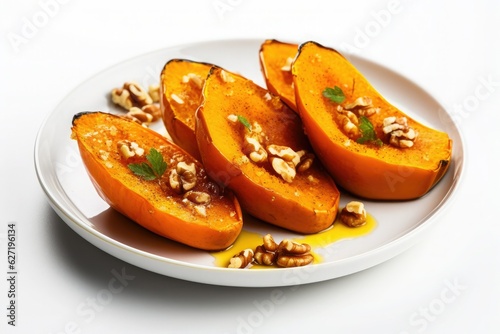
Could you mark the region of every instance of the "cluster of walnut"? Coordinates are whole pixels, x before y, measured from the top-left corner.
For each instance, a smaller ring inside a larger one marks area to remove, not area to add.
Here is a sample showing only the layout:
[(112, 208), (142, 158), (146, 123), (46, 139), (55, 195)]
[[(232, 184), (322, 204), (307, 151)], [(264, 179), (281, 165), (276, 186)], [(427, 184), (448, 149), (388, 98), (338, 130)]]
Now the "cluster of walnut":
[(394, 146), (402, 148), (408, 148), (412, 147), (417, 136), (417, 132), (412, 128), (408, 126), (406, 117), (398, 117), (392, 116), (384, 119), (383, 122), (383, 132), (389, 136), (389, 143)]
[(344, 106), (340, 105), (337, 106), (337, 113), (338, 111), (337, 119), (344, 132), (351, 138), (359, 136), (360, 132), (358, 127), (359, 123), (358, 117), (362, 116), (369, 117), (373, 115), (378, 113), (380, 109), (373, 106), (371, 98), (367, 97), (358, 97), (354, 102), (345, 104)]
[(180, 160), (170, 172), (168, 176), (168, 184), (172, 190), (183, 196), (183, 202), (187, 204), (194, 204), (194, 210), (200, 215), (205, 217), (207, 213), (206, 210), (211, 201), (211, 195), (205, 191), (194, 190), (198, 180), (196, 167), (194, 163), (187, 164), (186, 162)]
[[(263, 236), (263, 244), (258, 246), (254, 249), (246, 249), (233, 256), (230, 260), (228, 268), (246, 268), (255, 263), (256, 264), (268, 266), (275, 266), (286, 268), (296, 267), (308, 265), (314, 261), (314, 257), (310, 252), (312, 247), (308, 244), (301, 244), (291, 240), (287, 239), (282, 240), (278, 245), (270, 234)], [(355, 228), (365, 225), (367, 221), (367, 213), (362, 202), (356, 201), (351, 201), (340, 211), (339, 218), (342, 223), (349, 227)]]
[(142, 86), (135, 82), (129, 81), (130, 82), (125, 82), (121, 88), (114, 88), (111, 92), (111, 98), (112, 102), (121, 107), (127, 111), (125, 117), (145, 126), (161, 118), (161, 113), (159, 105), (160, 92), (159, 85), (150, 85), (147, 91)]
[[(303, 172), (310, 168), (313, 162), (314, 158), (313, 154), (304, 150), (295, 151), (291, 148), (286, 146), (271, 144), (266, 144), (268, 140), (259, 123), (253, 122), (251, 131), (246, 131), (244, 136), (243, 151), (248, 159), (255, 163), (262, 163), (269, 162), (275, 172), (286, 182), (291, 183), (294, 179), (298, 172)], [(230, 114), (227, 119), (236, 123), (238, 120), (238, 116)]]
[[(206, 217), (206, 207), (211, 201), (211, 195), (206, 192), (194, 190), (194, 189), (198, 182), (197, 171), (195, 163), (187, 163), (183, 161), (178, 161), (168, 174), (168, 180), (161, 179), (160, 185), (164, 191), (167, 191), (167, 187), (176, 193), (183, 196), (183, 203), (192, 204), (196, 213)], [(117, 144), (117, 148), (123, 158), (127, 160), (134, 157), (142, 157), (146, 151), (135, 142), (127, 140), (120, 140)]]
[(310, 254), (311, 248), (309, 244), (301, 244), (291, 240), (287, 239), (282, 240), (279, 244), (276, 243), (271, 235), (269, 234), (263, 237), (263, 244), (256, 247), (255, 250), (251, 249), (246, 249), (235, 255), (230, 259), (229, 268), (245, 268), (253, 263), (268, 266), (275, 266), (286, 268), (304, 266), (313, 262), (314, 258), (312, 254)]
[[(359, 123), (359, 117), (363, 116), (368, 118), (375, 114), (379, 113), (380, 109), (373, 106), (371, 98), (365, 96), (361, 97), (358, 97), (354, 102), (337, 106), (337, 120), (344, 132), (351, 138), (356, 138), (360, 136)], [(384, 118), (382, 128), (384, 134), (388, 136), (390, 145), (400, 148), (408, 148), (412, 147), (417, 136), (417, 132), (408, 125), (406, 117), (399, 117), (392, 116)]]

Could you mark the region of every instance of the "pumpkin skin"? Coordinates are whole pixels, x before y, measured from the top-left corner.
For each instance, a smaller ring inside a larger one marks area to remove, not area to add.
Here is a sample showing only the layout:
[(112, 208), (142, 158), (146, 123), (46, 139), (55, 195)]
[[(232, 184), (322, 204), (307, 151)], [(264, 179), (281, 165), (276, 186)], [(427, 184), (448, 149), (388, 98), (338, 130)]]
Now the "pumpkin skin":
[(291, 71), (291, 62), (288, 60), (293, 60), (297, 54), (298, 46), (297, 44), (283, 42), (273, 39), (269, 39), (262, 44), (259, 53), (260, 67), (264, 77), (267, 89), (272, 93), (279, 96), (289, 107), (295, 111), (297, 110), (295, 99), (295, 94), (293, 84), (293, 77)]
[(247, 130), (240, 122), (228, 120), (229, 115), (242, 116), (252, 124), (258, 123), (267, 137), (267, 144), (284, 145), (296, 151), (304, 149), (312, 153), (310, 145), (303, 132), (302, 123), (298, 115), (281, 101), (279, 97), (273, 95), (250, 80), (214, 66), (207, 78), (203, 91), (204, 100), (196, 114), (196, 136), (203, 163), (209, 176), (234, 192), (244, 211), (268, 223), (293, 231), (306, 234), (319, 232), (331, 226), (337, 214), (340, 194), (332, 179), (316, 158), (310, 168), (303, 172), (298, 172), (292, 182), (286, 182), (275, 172), (267, 161), (259, 164), (249, 160), (243, 150), (244, 137)]
[[(447, 134), (420, 123), (389, 103), (348, 60), (335, 50), (313, 42), (306, 42), (301, 45), (292, 67), (297, 107), (314, 150), (339, 186), (354, 194), (368, 199), (385, 200), (408, 200), (423, 196), (439, 181), (446, 172), (450, 164), (452, 152), (452, 141)], [(380, 108), (379, 112), (369, 118), (378, 136), (385, 143), (380, 147), (373, 144), (362, 144), (350, 139), (335, 120), (336, 109), (338, 105), (322, 95), (324, 88), (339, 86), (346, 96), (345, 103), (353, 102), (358, 97), (366, 96), (372, 99), (374, 107)], [(410, 126), (419, 134), (411, 148), (400, 148), (390, 145), (382, 129), (383, 119), (390, 116), (406, 117)]]
[[(181, 147), (198, 160), (200, 159), (194, 131), (195, 127), (195, 122), (194, 115), (202, 100), (202, 87), (205, 79), (210, 69), (213, 65), (206, 63), (183, 59), (171, 59), (165, 64), (160, 77), (160, 106), (163, 122), (174, 143)], [(188, 79), (188, 75), (196, 75), (197, 79)], [(183, 102), (181, 103), (173, 97), (173, 94), (180, 98)]]
[[(217, 185), (209, 180), (200, 163), (180, 148), (156, 132), (122, 117), (102, 112), (79, 113), (73, 117), (72, 138), (77, 140), (80, 153), (88, 173), (98, 193), (111, 207), (152, 232), (192, 247), (207, 250), (220, 250), (229, 247), (236, 239), (242, 228), (242, 213), (238, 202), (231, 192), (221, 192)], [(183, 195), (168, 187), (168, 177), (170, 171), (175, 168), (179, 161), (196, 164), (197, 183), (193, 190), (200, 191), (210, 194), (211, 200), (209, 204), (205, 205), (206, 215), (200, 214), (193, 203), (183, 199)], [(167, 182), (162, 186), (158, 180), (147, 181), (136, 175), (128, 168), (128, 164), (146, 162), (145, 156), (151, 148), (158, 149), (168, 166), (167, 170), (163, 175), (167, 178)], [(146, 152), (140, 157), (124, 158), (117, 145), (122, 139), (136, 142)]]

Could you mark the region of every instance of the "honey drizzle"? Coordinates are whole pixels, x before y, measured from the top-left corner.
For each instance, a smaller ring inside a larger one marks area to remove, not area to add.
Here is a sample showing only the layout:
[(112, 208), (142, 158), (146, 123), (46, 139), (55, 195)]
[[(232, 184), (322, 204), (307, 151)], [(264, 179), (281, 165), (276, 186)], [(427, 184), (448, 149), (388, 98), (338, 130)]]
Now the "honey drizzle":
[[(301, 243), (306, 243), (310, 245), (312, 249), (311, 253), (314, 257), (314, 263), (321, 263), (323, 260), (322, 256), (315, 252), (316, 249), (326, 247), (338, 241), (343, 240), (356, 238), (364, 236), (368, 234), (376, 228), (377, 224), (375, 219), (372, 215), (368, 214), (366, 224), (360, 227), (354, 228), (348, 227), (340, 222), (338, 218), (330, 228), (317, 234), (307, 235), (296, 238), (292, 238), (292, 240)], [(243, 230), (231, 248), (222, 251), (209, 253), (214, 257), (214, 264), (218, 267), (227, 267), (230, 259), (241, 251), (249, 248), (254, 250), (258, 245), (262, 245), (264, 235), (246, 230)], [(253, 269), (264, 269), (277, 268), (274, 266), (265, 266), (253, 264), (248, 268)], [(278, 243), (282, 240), (276, 240)]]

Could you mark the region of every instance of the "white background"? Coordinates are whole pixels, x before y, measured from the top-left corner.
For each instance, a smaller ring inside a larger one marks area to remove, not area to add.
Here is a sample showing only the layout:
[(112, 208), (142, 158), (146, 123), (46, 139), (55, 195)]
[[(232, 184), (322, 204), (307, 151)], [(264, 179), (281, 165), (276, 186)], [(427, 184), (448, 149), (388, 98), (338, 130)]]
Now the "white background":
[[(1, 0), (0, 9), (0, 136), (1, 142), (0, 232), (2, 268), (6, 268), (6, 224), (14, 221), (18, 228), (18, 290), (16, 327), (6, 325), (7, 281), (2, 275), (0, 286), (0, 333), (21, 333), (281, 333), (285, 332), (346, 333), (500, 333), (500, 228), (496, 190), (500, 186), (497, 160), (500, 95), (500, 2), (491, 0), (467, 1), (387, 1), (272, 1), (254, 0), (144, 1), (46, 0), (11, 1)], [(422, 86), (446, 106), (463, 132), (467, 154), (465, 176), (453, 203), (425, 239), (401, 255), (376, 267), (339, 279), (297, 287), (251, 289), (210, 286), (169, 278), (140, 269), (115, 258), (92, 246), (71, 230), (51, 209), (37, 181), (33, 161), (33, 147), (36, 134), (43, 120), (72, 89), (92, 75), (120, 61), (171, 45), (208, 40), (245, 37), (302, 41), (314, 40), (330, 46), (350, 45), (355, 53), (396, 70)], [(106, 304), (93, 309), (88, 306), (113, 278), (113, 270), (133, 276), (125, 288)], [(491, 93), (478, 99), (477, 90)], [(81, 307), (94, 311), (82, 314)]]

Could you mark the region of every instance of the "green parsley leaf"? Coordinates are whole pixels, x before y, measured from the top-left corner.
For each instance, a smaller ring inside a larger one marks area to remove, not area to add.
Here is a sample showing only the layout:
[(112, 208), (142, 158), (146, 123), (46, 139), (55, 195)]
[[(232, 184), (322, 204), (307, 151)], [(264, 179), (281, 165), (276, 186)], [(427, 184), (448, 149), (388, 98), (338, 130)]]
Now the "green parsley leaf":
[(345, 100), (345, 96), (341, 88), (337, 86), (333, 88), (327, 87), (322, 93), (324, 97), (328, 98), (329, 99), (333, 102), (340, 104), (341, 103)]
[(149, 153), (146, 157), (149, 162), (150, 162), (152, 169), (157, 176), (157, 177), (161, 177), (165, 172), (167, 168), (167, 164), (164, 160), (162, 155), (155, 148), (151, 148), (150, 152)]
[(129, 164), (128, 167), (134, 174), (141, 177), (146, 180), (150, 181), (156, 179), (157, 177), (150, 165), (145, 162), (141, 163), (139, 163)]
[(238, 115), (237, 117), (239, 122), (245, 126), (249, 132), (252, 132), (252, 127), (250, 123), (244, 116)]
[(370, 121), (366, 116), (360, 116), (359, 121), (359, 129), (361, 133), (361, 137), (356, 140), (357, 142), (361, 144), (372, 143), (378, 146), (382, 146), (384, 144), (383, 143), (377, 136), (372, 123)]
[(146, 156), (147, 161), (148, 160), (149, 164), (145, 162), (128, 164), (128, 168), (136, 175), (148, 181), (154, 180), (162, 176), (165, 172), (167, 168), (167, 165), (162, 156), (156, 149), (152, 148)]

